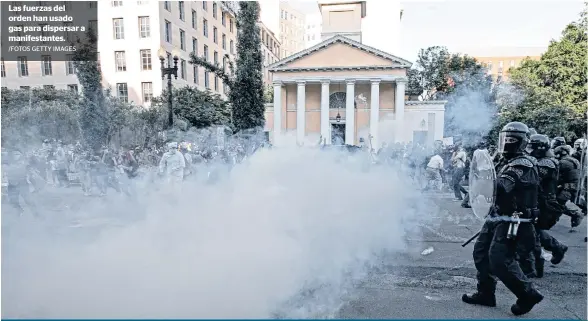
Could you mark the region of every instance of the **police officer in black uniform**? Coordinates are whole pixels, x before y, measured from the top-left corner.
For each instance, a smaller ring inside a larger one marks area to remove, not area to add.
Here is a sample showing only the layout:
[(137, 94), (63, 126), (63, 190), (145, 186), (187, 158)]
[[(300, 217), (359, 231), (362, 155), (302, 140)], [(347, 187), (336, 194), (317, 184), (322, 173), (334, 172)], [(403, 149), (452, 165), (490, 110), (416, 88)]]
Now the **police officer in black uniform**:
[[(568, 146), (560, 146), (554, 149), (555, 156), (559, 159), (559, 175), (557, 199), (560, 204), (564, 206), (569, 201), (575, 202), (575, 196), (577, 195), (579, 186), (581, 167), (579, 162), (571, 156), (570, 150)], [(583, 218), (583, 213), (571, 209), (566, 207), (564, 214), (565, 214), (571, 217), (571, 227), (573, 228), (579, 226)]]
[(467, 303), (495, 307), (496, 303), (495, 293), (496, 287), (496, 281), (493, 276), (497, 277), (517, 298), (516, 303), (511, 306), (511, 312), (516, 315), (522, 315), (527, 313), (538, 303), (542, 301), (543, 295), (534, 288), (532, 282), (525, 276), (516, 260), (517, 245), (533, 249), (535, 242), (535, 230), (532, 223), (524, 223), (516, 224), (517, 218), (522, 219), (532, 220), (538, 215), (537, 206), (537, 197), (539, 181), (539, 176), (536, 161), (533, 157), (523, 155), (529, 140), (529, 129), (525, 124), (518, 122), (510, 122), (501, 129), (499, 140), (499, 150), (504, 158), (497, 166), (497, 174), (496, 191), (494, 206), (489, 219), (484, 223), (474, 247), (473, 256), (477, 271), (477, 292), (463, 295), (462, 300)]
[(566, 141), (564, 137), (555, 137), (552, 142), (551, 148), (555, 150), (556, 148), (560, 146), (564, 146), (566, 145)]
[(568, 248), (550, 235), (547, 231), (556, 224), (563, 212), (563, 207), (557, 202), (556, 198), (558, 178), (558, 161), (550, 148), (549, 139), (546, 135), (531, 135), (527, 151), (529, 155), (537, 159), (537, 166), (539, 171), (540, 181), (538, 197), (539, 217), (535, 226), (537, 235), (535, 246), (532, 256), (527, 253), (519, 253), (520, 257), (519, 260), (521, 267), (527, 276), (532, 275), (540, 278), (543, 277), (544, 267), (544, 261), (541, 255), (541, 249), (542, 247), (551, 252), (553, 256), (551, 260), (551, 264), (559, 264), (562, 260)]

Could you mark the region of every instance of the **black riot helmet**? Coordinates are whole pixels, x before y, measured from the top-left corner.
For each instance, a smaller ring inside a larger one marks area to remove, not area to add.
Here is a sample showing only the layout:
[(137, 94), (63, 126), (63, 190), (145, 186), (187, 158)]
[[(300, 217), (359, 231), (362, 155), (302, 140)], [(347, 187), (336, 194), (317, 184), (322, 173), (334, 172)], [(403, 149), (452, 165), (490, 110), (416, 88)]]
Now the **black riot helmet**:
[(523, 154), (526, 148), (529, 141), (529, 131), (528, 127), (524, 123), (518, 122), (510, 122), (503, 127), (499, 135), (499, 139), (498, 152), (502, 154), (506, 158), (512, 158)]
[(549, 138), (545, 135), (534, 134), (530, 136), (530, 140), (528, 145), (526, 149), (528, 154), (534, 157), (539, 158), (545, 157), (550, 149), (550, 145)]
[(552, 142), (552, 146), (550, 146), (554, 149), (560, 146), (562, 146), (566, 145), (566, 141), (564, 137), (555, 137)]
[(562, 145), (564, 146), (559, 146), (554, 149), (554, 153), (557, 158), (560, 159), (571, 154), (570, 152), (570, 148), (566, 145)]

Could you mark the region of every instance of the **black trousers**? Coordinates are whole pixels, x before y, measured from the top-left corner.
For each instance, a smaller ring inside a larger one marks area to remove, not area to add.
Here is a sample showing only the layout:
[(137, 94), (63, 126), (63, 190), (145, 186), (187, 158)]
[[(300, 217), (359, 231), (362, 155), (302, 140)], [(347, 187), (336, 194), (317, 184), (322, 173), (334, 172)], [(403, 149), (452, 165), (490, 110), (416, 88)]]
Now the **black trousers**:
[(542, 248), (550, 252), (560, 250), (564, 245), (548, 233), (548, 231), (537, 228), (535, 228), (536, 236), (533, 249), (529, 249), (528, 247), (518, 247), (517, 251), (519, 264), (523, 272), (528, 275), (536, 271), (535, 267), (537, 262), (542, 259)]
[(452, 185), (454, 193), (455, 198), (462, 200), (463, 198), (461, 192), (463, 188), (461, 185), (461, 179), (463, 178), (464, 174), (464, 168), (454, 168), (453, 174), (452, 177)]
[(486, 221), (474, 246), (473, 256), (477, 272), (478, 287), (478, 292), (492, 296), (495, 292), (497, 282), (494, 277), (498, 278), (518, 299), (526, 299), (535, 292), (532, 283), (524, 274), (516, 259), (517, 255), (517, 247), (522, 246), (527, 252), (531, 252), (534, 248), (535, 244), (535, 230), (533, 224), (523, 223), (519, 225), (517, 236), (514, 240), (507, 239), (507, 234), (509, 226), (509, 222), (498, 222)]

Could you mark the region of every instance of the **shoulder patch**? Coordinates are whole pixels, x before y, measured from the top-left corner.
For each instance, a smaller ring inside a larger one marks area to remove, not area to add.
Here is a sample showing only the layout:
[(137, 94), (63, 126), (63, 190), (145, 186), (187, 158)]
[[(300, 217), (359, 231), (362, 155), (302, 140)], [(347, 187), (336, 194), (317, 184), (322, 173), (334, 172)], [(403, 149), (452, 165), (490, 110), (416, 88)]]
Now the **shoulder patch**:
[(514, 159), (508, 164), (511, 166), (519, 166), (530, 167), (530, 168), (534, 167), (535, 164), (534, 163), (531, 159), (524, 157), (519, 157)]
[(547, 158), (543, 158), (538, 161), (537, 165), (541, 167), (546, 167), (550, 168), (555, 169), (557, 165), (551, 159)]

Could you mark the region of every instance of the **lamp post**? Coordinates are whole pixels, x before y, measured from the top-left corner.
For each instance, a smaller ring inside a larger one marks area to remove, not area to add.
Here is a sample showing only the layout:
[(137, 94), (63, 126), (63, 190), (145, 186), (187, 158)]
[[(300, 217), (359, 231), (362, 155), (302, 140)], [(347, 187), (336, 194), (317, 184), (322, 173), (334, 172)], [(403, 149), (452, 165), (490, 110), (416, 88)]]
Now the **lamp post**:
[(173, 128), (173, 118), (172, 95), (172, 74), (177, 80), (178, 64), (178, 56), (174, 53), (173, 59), (174, 63), (173, 68), (169, 60), (166, 68), (164, 63), (166, 58), (164, 55), (165, 50), (161, 47), (158, 53), (161, 64), (162, 80), (167, 74), (168, 98), (168, 107), (169, 111), (168, 116), (168, 125), (170, 129)]

